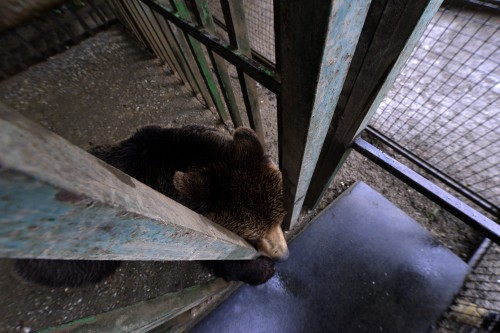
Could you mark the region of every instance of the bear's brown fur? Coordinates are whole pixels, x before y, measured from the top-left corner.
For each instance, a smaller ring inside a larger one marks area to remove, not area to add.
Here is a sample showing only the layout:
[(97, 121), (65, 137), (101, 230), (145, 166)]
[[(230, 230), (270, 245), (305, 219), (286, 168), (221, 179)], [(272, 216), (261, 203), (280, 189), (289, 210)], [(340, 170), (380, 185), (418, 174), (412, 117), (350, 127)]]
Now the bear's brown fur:
[[(288, 251), (280, 225), (285, 214), (281, 189), (281, 173), (265, 154), (262, 146), (253, 130), (246, 128), (238, 128), (232, 138), (214, 129), (200, 126), (188, 126), (181, 128), (164, 128), (150, 126), (141, 129), (131, 137), (114, 145), (96, 147), (90, 150), (92, 154), (149, 186), (241, 236), (251, 243), (265, 256), (275, 259), (286, 258)], [(118, 266), (116, 262), (97, 265), (92, 261), (17, 260), (16, 267), (19, 273), (28, 280), (50, 285), (78, 285), (97, 282), (112, 273)], [(268, 280), (274, 273), (273, 262), (264, 257), (251, 261), (235, 261), (207, 262), (215, 271), (230, 280), (240, 280), (253, 284), (259, 284)]]

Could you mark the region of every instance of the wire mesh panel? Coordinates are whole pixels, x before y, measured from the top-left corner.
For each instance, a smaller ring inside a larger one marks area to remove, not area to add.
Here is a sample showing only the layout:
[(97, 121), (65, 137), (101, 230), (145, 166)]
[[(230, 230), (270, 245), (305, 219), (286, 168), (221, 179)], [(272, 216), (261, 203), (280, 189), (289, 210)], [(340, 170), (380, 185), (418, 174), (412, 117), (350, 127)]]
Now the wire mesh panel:
[(264, 57), (271, 62), (275, 64), (275, 44), (274, 21), (273, 0), (253, 0), (249, 1), (244, 1), (245, 10), (247, 22), (247, 28), (252, 49)]
[(500, 109), (499, 105), (500, 87), (500, 21), (497, 15), (467, 8), (445, 7), (440, 9), (427, 29), (389, 94), (382, 103), (371, 122), (372, 126), (425, 161), (458, 181), (496, 206), (500, 206)]
[[(274, 20), (273, 0), (247, 0), (243, 2), (247, 29), (251, 48), (253, 52), (258, 54), (269, 62), (273, 64), (275, 63), (275, 43)], [(210, 0), (209, 3), (211, 11), (218, 22), (224, 27), (224, 21), (222, 9), (219, 0)]]
[(435, 331), (437, 333), (474, 333), (499, 332), (500, 328), (500, 246), (494, 244), (489, 247), (482, 259), (474, 270), (469, 276), (466, 281), (464, 287), (447, 313), (446, 313)]

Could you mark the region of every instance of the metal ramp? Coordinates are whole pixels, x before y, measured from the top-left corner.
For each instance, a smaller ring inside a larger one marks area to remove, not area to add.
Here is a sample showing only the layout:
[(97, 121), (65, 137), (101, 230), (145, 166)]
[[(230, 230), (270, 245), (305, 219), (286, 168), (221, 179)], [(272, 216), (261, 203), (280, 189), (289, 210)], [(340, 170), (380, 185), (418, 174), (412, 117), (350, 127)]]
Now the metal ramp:
[(460, 288), (469, 269), (468, 265), (439, 243), (424, 229), (380, 194), (360, 181), (353, 186), (331, 205), (324, 210), (315, 220), (290, 246), (291, 255), (287, 261), (277, 265), (277, 275), (266, 284), (258, 287), (244, 286), (193, 328), (192, 332), (288, 332), (328, 332), (355, 333), (392, 332), (397, 333), (428, 332), (449, 305)]

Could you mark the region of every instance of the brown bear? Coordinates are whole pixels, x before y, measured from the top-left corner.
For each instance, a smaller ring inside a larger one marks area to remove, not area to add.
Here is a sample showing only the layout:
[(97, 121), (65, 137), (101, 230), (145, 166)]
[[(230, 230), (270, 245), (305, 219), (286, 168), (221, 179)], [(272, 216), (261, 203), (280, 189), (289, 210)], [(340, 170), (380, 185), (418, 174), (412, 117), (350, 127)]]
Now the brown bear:
[[(242, 237), (254, 246), (263, 255), (255, 260), (223, 261), (208, 261), (203, 263), (212, 268), (215, 274), (230, 280), (238, 280), (254, 285), (266, 282), (274, 273), (273, 259), (285, 259), (289, 254), (281, 226), (285, 213), (282, 196), (280, 171), (266, 154), (253, 129), (238, 128), (232, 137), (212, 128), (197, 126), (188, 126), (180, 128), (163, 128), (150, 125), (137, 131), (133, 136), (114, 145), (99, 146), (91, 149), (90, 153), (147, 185), (208, 218)], [(42, 284), (54, 286), (75, 286), (98, 282), (114, 272), (120, 263), (115, 261), (19, 259), (16, 263), (16, 269), (25, 279)]]

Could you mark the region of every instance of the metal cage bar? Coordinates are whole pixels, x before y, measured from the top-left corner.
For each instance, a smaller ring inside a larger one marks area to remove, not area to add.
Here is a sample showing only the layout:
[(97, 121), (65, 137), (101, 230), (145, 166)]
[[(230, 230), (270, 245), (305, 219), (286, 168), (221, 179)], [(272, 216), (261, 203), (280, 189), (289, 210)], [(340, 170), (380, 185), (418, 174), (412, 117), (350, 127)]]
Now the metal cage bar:
[(230, 63), (235, 66), (273, 92), (278, 93), (280, 89), (280, 82), (275, 72), (267, 67), (248, 57), (234, 51), (230, 45), (208, 33), (207, 31), (199, 29), (190, 22), (182, 19), (158, 0), (140, 0), (149, 6), (160, 15), (164, 17), (168, 21), (203, 44), (209, 49), (216, 53)]
[(174, 61), (174, 65), (179, 69), (179, 75), (184, 76), (186, 80), (185, 82), (188, 82), (192, 89), (195, 94), (200, 93), (192, 73), (187, 64), (184, 57), (181, 53), (179, 48), (175, 46), (178, 45), (177, 44), (174, 36), (170, 26), (167, 21), (156, 12), (152, 11), (155, 18), (156, 22), (160, 25), (162, 33), (166, 39), (166, 48), (171, 54)]
[(304, 204), (310, 208), (315, 207), (349, 154), (349, 147), (354, 138), (364, 129), (401, 69), (422, 34), (441, 4), (441, 0), (430, 0), (428, 1), (409, 1), (401, 2), (379, 1), (372, 3), (369, 16), (372, 21), (365, 25), (361, 41), (357, 48), (353, 61), (355, 66), (351, 68), (347, 79), (351, 86), (344, 86), (343, 99), (335, 111), (335, 117), (331, 124)]
[[(211, 50), (207, 50), (209, 57), (214, 68), (215, 73), (232, 121), (235, 127), (243, 126), (239, 109), (236, 100), (230, 78), (225, 64), (223, 58), (216, 54)], [(211, 34), (215, 36), (217, 35), (216, 31), (216, 27), (209, 9), (208, 2), (207, 0), (190, 0), (191, 7), (197, 23), (201, 27), (207, 30)]]
[(106, 164), (51, 132), (0, 105), (0, 212), (0, 257), (21, 258), (127, 260), (191, 260), (214, 259), (251, 259), (257, 255), (255, 249), (241, 238), (198, 214), (155, 191), (118, 170)]
[(152, 29), (155, 33), (164, 52), (165, 52), (167, 63), (172, 71), (177, 74), (183, 84), (189, 84), (196, 94), (196, 91), (191, 83), (187, 78), (184, 72), (177, 61), (173, 53), (164, 31), (157, 18), (154, 12), (153, 12), (146, 6), (141, 6), (148, 20), (151, 25)]
[[(278, 63), (282, 81), (282, 89), (278, 101), (278, 120), (280, 165), (283, 175), (283, 188), (286, 208), (288, 212), (284, 228), (293, 226), (299, 215), (330, 123), (357, 43), (363, 26), (370, 2), (364, 0), (345, 2), (325, 0), (316, 2), (314, 6), (302, 1), (280, 1), (274, 18), (277, 23), (279, 40)], [(307, 44), (308, 52), (303, 51)]]
[(500, 225), (499, 225), (440, 188), (431, 182), (370, 144), (361, 138), (357, 138), (352, 145), (354, 149), (401, 180), (408, 184), (413, 188), (427, 197), (475, 229), (480, 231), (484, 235), (496, 243), (500, 243)]
[[(203, 50), (199, 42), (188, 34), (184, 32), (185, 38), (193, 55), (204, 82), (207, 88), (214, 105), (222, 121), (224, 122), (228, 120), (228, 115), (210, 70)], [(172, 0), (171, 3), (173, 8), (177, 11), (178, 16), (188, 21), (190, 20), (190, 14), (187, 8), (184, 0)]]
[(136, 40), (144, 46), (147, 50), (153, 50), (146, 38), (142, 33), (140, 29), (130, 15), (125, 9), (120, 1), (121, 0), (111, 0), (111, 3), (115, 10), (115, 12), (118, 16), (119, 19), (122, 23), (128, 30), (128, 31), (132, 33)]
[[(241, 0), (221, 0), (221, 5), (231, 46), (235, 51), (251, 58), (251, 52), (246, 25), (244, 8)], [(259, 107), (258, 97), (256, 87), (256, 82), (245, 74), (237, 66), (237, 72), (245, 106), (250, 125), (256, 132), (262, 143), (265, 143), (264, 132)]]

